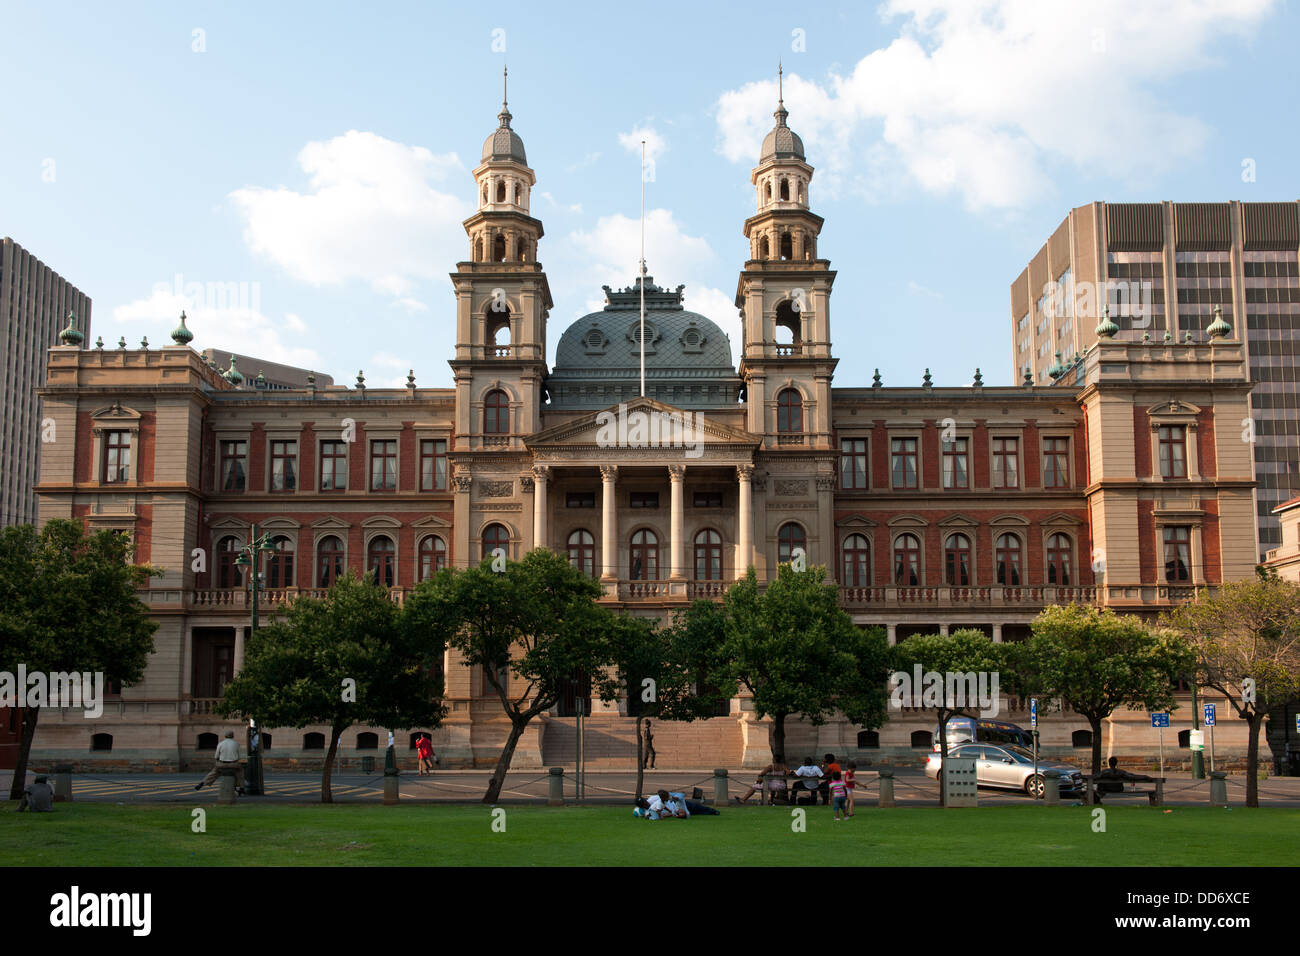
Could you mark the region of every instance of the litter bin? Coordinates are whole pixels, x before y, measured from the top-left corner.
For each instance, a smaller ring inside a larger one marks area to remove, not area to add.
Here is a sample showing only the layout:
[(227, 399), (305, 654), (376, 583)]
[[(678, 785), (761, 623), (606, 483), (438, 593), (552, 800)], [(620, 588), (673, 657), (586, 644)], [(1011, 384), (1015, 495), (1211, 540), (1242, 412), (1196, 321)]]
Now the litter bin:
[(376, 758), (373, 756), (364, 756), (361, 760), (361, 769), (363, 773), (373, 773), (376, 765)]
[(1292, 749), (1288, 754), (1288, 775), (1292, 777), (1300, 777), (1300, 749)]

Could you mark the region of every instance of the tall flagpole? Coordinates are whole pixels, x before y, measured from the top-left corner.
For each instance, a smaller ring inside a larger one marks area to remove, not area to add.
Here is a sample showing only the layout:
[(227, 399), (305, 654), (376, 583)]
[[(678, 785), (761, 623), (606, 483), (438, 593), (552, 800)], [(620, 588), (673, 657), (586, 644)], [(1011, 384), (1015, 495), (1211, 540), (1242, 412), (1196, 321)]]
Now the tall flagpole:
[(641, 243), (640, 266), (640, 322), (639, 329), (640, 351), (640, 396), (645, 397), (645, 303), (644, 299), (646, 267), (645, 260), (645, 141), (642, 139), (641, 190)]

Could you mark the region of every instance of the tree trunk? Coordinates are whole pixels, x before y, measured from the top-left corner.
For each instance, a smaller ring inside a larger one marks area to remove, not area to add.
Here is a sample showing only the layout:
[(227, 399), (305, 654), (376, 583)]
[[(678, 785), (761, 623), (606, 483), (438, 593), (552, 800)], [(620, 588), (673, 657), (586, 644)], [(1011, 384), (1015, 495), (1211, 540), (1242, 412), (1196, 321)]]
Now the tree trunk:
[(1247, 760), (1246, 802), (1247, 808), (1258, 808), (1259, 731), (1263, 721), (1264, 713), (1257, 710), (1251, 714), (1249, 721), (1249, 734)]
[(342, 733), (348, 725), (331, 725), (331, 737), (322, 777), (321, 798), (322, 803), (332, 803), (331, 782), (334, 762), (336, 758), (338, 747), (338, 742)]
[(528, 719), (511, 716), (512, 724), (510, 733), (489, 783), (488, 789), (482, 802), (486, 804), (492, 804), (496, 803), (504, 783), (505, 777), (513, 757), (518, 741), (526, 728)]
[(1089, 716), (1089, 721), (1092, 732), (1092, 756), (1091, 760), (1092, 766), (1091, 772), (1094, 777), (1101, 772), (1101, 753), (1102, 739), (1101, 718)]
[(773, 755), (776, 762), (785, 764), (785, 714), (773, 714)]
[(636, 756), (637, 764), (635, 794), (638, 799), (643, 796), (644, 774), (644, 757), (641, 719), (638, 717), (636, 722), (637, 746)]
[(25, 785), (25, 781), (31, 748), (39, 715), (40, 707), (28, 706), (23, 709), (23, 717), (20, 746), (11, 786), (10, 799), (17, 800), (21, 799)]

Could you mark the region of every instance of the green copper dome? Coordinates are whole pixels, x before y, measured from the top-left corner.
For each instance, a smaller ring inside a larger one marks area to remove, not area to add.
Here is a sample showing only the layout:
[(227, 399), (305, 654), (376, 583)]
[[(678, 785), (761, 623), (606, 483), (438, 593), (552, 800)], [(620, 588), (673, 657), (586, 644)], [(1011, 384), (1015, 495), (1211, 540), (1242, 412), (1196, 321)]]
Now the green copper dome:
[(1215, 305), (1214, 312), (1214, 320), (1206, 330), (1207, 334), (1210, 338), (1226, 338), (1232, 331), (1231, 325), (1223, 319), (1221, 307)]
[(193, 334), (185, 325), (186, 319), (186, 315), (183, 310), (180, 316), (180, 323), (177, 328), (172, 331), (170, 336), (176, 345), (188, 345), (193, 339)]
[(84, 341), (84, 335), (76, 326), (76, 317), (75, 312), (69, 311), (67, 316), (69, 325), (60, 332), (60, 339), (65, 345), (74, 346), (80, 346)]
[(238, 370), (236, 366), (236, 359), (232, 354), (230, 366), (224, 374), (225, 379), (232, 384), (238, 386), (242, 384), (244, 380), (244, 376)]
[(1109, 309), (1107, 305), (1103, 312), (1103, 317), (1100, 323), (1095, 327), (1095, 332), (1099, 337), (1106, 338), (1113, 338), (1120, 330), (1118, 325), (1109, 317)]

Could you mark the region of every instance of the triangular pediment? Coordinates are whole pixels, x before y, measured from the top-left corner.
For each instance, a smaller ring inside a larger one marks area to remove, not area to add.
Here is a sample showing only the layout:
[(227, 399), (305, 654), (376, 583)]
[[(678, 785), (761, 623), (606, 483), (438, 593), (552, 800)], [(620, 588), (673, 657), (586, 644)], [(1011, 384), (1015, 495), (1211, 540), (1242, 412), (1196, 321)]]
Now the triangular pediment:
[(350, 527), (349, 523), (334, 515), (329, 515), (311, 524), (312, 529), (317, 532), (334, 530), (335, 531), (347, 531)]
[(452, 522), (436, 514), (430, 514), (411, 522), (411, 526), (415, 528), (426, 529), (448, 529), (452, 527)]
[(878, 523), (860, 514), (851, 514), (837, 519), (835, 523), (838, 528), (853, 530), (869, 530), (876, 527)]
[(712, 419), (707, 412), (685, 410), (645, 396), (630, 401), (581, 415), (571, 420), (542, 430), (524, 441), (529, 449), (575, 446), (608, 448), (615, 455), (621, 450), (672, 446), (675, 440), (680, 446), (684, 435), (687, 442), (708, 445), (746, 446), (754, 450), (761, 444), (761, 437)]

